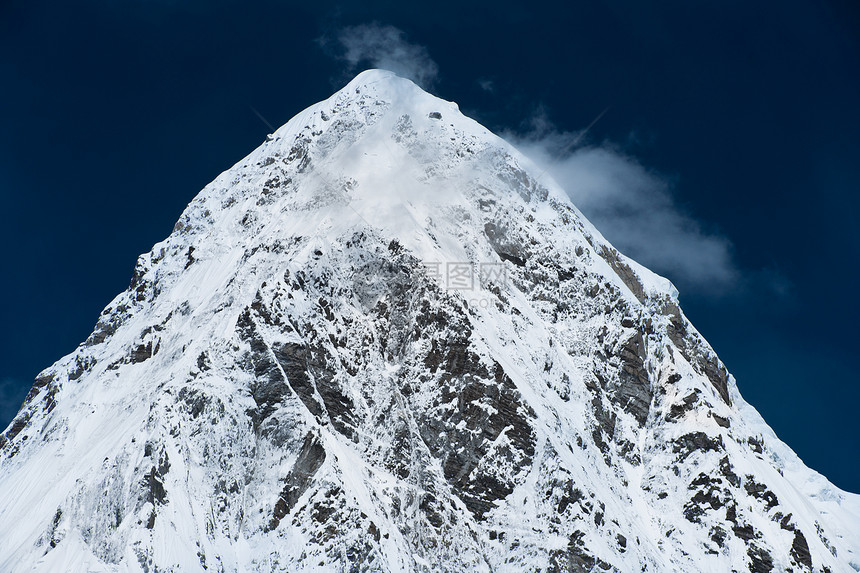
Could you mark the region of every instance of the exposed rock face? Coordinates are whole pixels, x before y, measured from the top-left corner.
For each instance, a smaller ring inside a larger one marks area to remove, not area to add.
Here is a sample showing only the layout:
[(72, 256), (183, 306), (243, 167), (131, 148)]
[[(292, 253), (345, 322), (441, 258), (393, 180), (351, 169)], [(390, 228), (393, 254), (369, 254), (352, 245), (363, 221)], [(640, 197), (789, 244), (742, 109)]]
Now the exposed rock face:
[(86, 343), (39, 375), (20, 413), (0, 439), (0, 571), (31, 571), (853, 571), (860, 558), (858, 497), (840, 491), (804, 466), (743, 400), (723, 364), (681, 313), (673, 286), (617, 252), (525, 158), (455, 109), (385, 71), (364, 73), (332, 98), (301, 113), (249, 156), (216, 179), (186, 209), (171, 235), (138, 260), (130, 286), (105, 309)]

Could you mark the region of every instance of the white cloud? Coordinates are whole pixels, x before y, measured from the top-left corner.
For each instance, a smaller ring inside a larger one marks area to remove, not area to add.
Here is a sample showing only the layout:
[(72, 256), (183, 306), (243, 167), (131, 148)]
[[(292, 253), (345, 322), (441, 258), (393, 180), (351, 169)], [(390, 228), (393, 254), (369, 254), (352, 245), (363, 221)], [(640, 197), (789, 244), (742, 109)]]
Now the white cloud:
[(576, 146), (585, 133), (561, 133), (553, 129), (544, 116), (539, 116), (533, 123), (533, 131), (525, 136), (508, 136), (516, 146), (539, 165), (565, 189), (573, 202), (611, 243), (622, 252), (649, 268), (668, 277), (680, 287), (690, 287), (701, 293), (723, 294), (738, 283), (740, 274), (732, 257), (730, 241), (725, 237), (705, 231), (700, 223), (677, 204), (668, 179), (646, 168), (635, 159), (610, 146)]
[(438, 67), (424, 47), (407, 41), (405, 33), (394, 26), (372, 23), (343, 28), (337, 35), (337, 40), (342, 50), (340, 56), (348, 65), (351, 72), (367, 66), (389, 70), (408, 78), (425, 88), (432, 86), (438, 75)]

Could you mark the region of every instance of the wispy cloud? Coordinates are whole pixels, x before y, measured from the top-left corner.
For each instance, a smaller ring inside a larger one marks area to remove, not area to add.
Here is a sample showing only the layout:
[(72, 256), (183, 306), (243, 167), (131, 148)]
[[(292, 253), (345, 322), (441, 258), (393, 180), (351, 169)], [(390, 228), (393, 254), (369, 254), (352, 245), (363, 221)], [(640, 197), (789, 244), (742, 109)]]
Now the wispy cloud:
[(562, 132), (554, 128), (544, 115), (538, 115), (527, 134), (506, 134), (516, 146), (539, 165), (565, 189), (572, 201), (615, 247), (630, 257), (655, 271), (668, 277), (680, 287), (688, 287), (714, 294), (723, 294), (739, 282), (741, 274), (732, 257), (732, 245), (726, 237), (706, 231), (695, 218), (679, 206), (673, 194), (671, 180), (647, 168), (634, 158), (613, 145), (583, 145), (584, 132)]
[(495, 90), (495, 83), (491, 79), (485, 78), (479, 78), (477, 81), (478, 86), (484, 91), (492, 94)]
[(370, 23), (342, 28), (337, 34), (334, 43), (330, 37), (319, 40), (324, 47), (330, 49), (335, 46), (334, 55), (346, 63), (352, 74), (364, 67), (370, 67), (386, 69), (410, 79), (425, 88), (431, 87), (438, 77), (438, 67), (424, 47), (409, 41), (403, 31), (393, 26), (376, 23)]

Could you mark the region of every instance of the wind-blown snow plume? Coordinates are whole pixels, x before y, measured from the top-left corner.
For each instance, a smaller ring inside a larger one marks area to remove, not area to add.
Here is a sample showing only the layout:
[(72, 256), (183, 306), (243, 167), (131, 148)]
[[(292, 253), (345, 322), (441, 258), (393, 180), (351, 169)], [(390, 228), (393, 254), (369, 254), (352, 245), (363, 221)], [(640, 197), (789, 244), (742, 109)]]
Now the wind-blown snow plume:
[(373, 67), (390, 70), (403, 77), (409, 78), (425, 88), (432, 87), (438, 75), (438, 68), (425, 47), (408, 41), (405, 32), (393, 26), (376, 23), (344, 27), (337, 35), (337, 41), (344, 52), (339, 56), (348, 64), (350, 71), (354, 71), (360, 67), (368, 64)]
[(620, 251), (652, 269), (668, 276), (680, 286), (689, 286), (700, 292), (720, 294), (737, 284), (740, 273), (732, 257), (731, 243), (726, 237), (705, 231), (697, 220), (680, 207), (673, 196), (669, 179), (643, 166), (639, 161), (610, 145), (571, 145), (572, 141), (584, 140), (583, 134), (558, 132), (544, 123), (541, 129), (525, 135), (507, 134), (517, 147), (539, 165), (565, 189), (573, 202)]

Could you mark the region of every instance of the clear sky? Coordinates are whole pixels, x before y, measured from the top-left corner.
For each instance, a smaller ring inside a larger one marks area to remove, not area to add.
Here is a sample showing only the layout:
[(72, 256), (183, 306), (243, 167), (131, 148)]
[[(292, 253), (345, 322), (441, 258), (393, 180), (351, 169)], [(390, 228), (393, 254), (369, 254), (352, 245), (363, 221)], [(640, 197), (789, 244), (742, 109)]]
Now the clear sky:
[(741, 392), (806, 463), (842, 487), (860, 493), (860, 386), (858, 378), (860, 307), (858, 300), (860, 153), (860, 9), (853, 1), (696, 2), (667, 0), (654, 7), (632, 0), (541, 2), (385, 2), (325, 3), (151, 0), (58, 2), (32, 1), (0, 6), (0, 241), (4, 253), (0, 291), (0, 425), (10, 422), (36, 374), (87, 338), (101, 309), (128, 284), (137, 256), (168, 235), (183, 208), (205, 184), (261, 143), (267, 133), (307, 106), (328, 96), (364, 67), (387, 67), (413, 78), (493, 130), (515, 140), (572, 191), (574, 201), (621, 250), (673, 280), (680, 291), (683, 308), (737, 378)]

